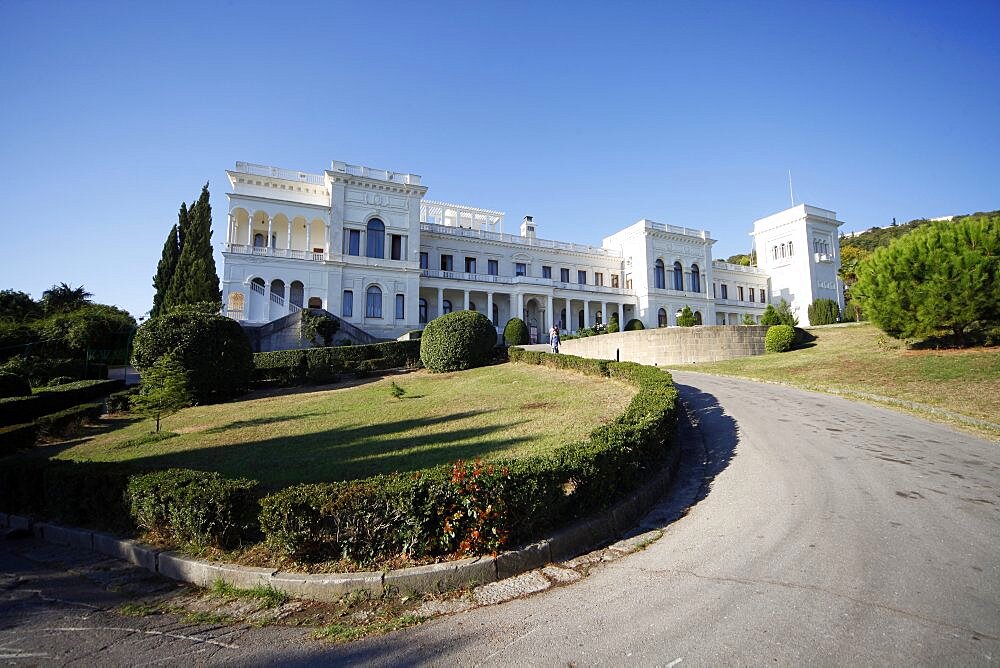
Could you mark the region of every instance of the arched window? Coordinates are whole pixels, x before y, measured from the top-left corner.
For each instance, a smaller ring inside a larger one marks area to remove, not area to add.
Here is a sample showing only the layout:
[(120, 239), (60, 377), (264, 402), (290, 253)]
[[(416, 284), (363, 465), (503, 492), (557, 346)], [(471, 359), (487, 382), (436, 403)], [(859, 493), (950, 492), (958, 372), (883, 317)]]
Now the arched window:
[(683, 283), (683, 270), (682, 266), (679, 261), (674, 263), (674, 289), (680, 291), (684, 290)]
[(664, 327), (668, 326), (667, 314), (664, 308), (660, 308), (658, 312), (658, 327)]
[(371, 318), (382, 318), (382, 291), (378, 286), (372, 285), (367, 289), (366, 312), (366, 317)]
[(310, 297), (308, 301), (308, 308), (313, 309), (319, 309), (323, 308), (322, 299), (318, 297)]
[(499, 320), (499, 309), (497, 304), (494, 304), (493, 307), (492, 318), (492, 322), (494, 326), (498, 326)]
[(258, 248), (262, 248), (265, 246), (264, 235), (261, 233), (255, 233), (253, 240), (253, 247)]
[(693, 264), (691, 270), (691, 292), (701, 293), (700, 278), (700, 272), (699, 268), (697, 264)]
[(447, 314), (452, 312), (452, 304), (450, 300), (444, 300), (442, 304), (442, 314)]
[(423, 298), (420, 298), (418, 303), (419, 313), (419, 324), (426, 324), (428, 315), (427, 308), (427, 300)]
[(658, 289), (665, 289), (665, 269), (663, 261), (661, 259), (657, 259), (655, 264), (654, 273), (654, 287)]
[(233, 292), (228, 295), (228, 300), (227, 315), (232, 318), (239, 319), (243, 319), (244, 303), (244, 295), (240, 292)]
[(786, 247), (785, 243), (781, 243), (783, 244), (780, 244), (780, 254), (782, 258), (786, 258)]
[(598, 310), (595, 315), (595, 324), (603, 324), (603, 315), (602, 311)]
[(585, 321), (584, 312), (581, 308), (578, 313), (578, 317), (579, 329), (584, 329), (586, 326)]
[(469, 306), (469, 310), (474, 312), (478, 310), (477, 309), (475, 303), (470, 301)]
[(367, 257), (380, 258), (384, 258), (384, 247), (385, 227), (382, 221), (377, 218), (372, 218), (367, 225)]
[(303, 306), (304, 292), (304, 286), (302, 282), (296, 280), (291, 282), (289, 289), (289, 299), (290, 303), (301, 308)]
[(788, 255), (790, 258), (793, 254), (793, 248), (792, 243), (790, 240), (788, 243)]
[(567, 314), (566, 309), (562, 309), (560, 313), (560, 318), (559, 325), (561, 329), (566, 329), (568, 325), (567, 318)]
[(696, 325), (702, 325), (703, 323), (702, 315), (701, 315), (700, 311), (695, 311), (694, 316)]
[(773, 259), (776, 260), (778, 259), (778, 247), (776, 244), (773, 248)]

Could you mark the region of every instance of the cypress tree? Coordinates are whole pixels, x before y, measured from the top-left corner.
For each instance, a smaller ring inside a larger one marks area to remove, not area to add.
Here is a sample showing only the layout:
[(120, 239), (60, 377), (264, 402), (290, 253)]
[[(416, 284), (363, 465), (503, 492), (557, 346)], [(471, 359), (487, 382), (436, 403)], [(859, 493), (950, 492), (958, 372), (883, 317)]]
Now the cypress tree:
[(151, 317), (159, 316), (169, 304), (165, 303), (176, 268), (180, 253), (178, 238), (178, 225), (173, 225), (164, 245), (160, 260), (157, 266), (157, 271), (153, 279), (153, 285), (155, 289), (153, 300), (153, 306), (150, 313)]
[(193, 204), (188, 212), (188, 219), (177, 265), (166, 302), (169, 307), (185, 304), (192, 304), (208, 302), (221, 305), (221, 292), (211, 244), (211, 207), (209, 201), (209, 191), (206, 183), (197, 202)]

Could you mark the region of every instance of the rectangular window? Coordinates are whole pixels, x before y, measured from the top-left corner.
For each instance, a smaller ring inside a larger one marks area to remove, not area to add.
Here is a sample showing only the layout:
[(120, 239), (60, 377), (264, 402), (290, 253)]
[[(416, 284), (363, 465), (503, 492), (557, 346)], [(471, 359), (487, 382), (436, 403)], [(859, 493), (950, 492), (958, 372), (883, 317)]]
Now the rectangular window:
[(488, 274), (490, 275), (497, 276), (499, 273), (499, 264), (498, 260), (492, 259), (488, 259)]
[(420, 269), (429, 269), (429, 257), (427, 252), (420, 252)]
[(367, 290), (366, 318), (382, 318), (382, 292), (377, 286), (372, 286)]
[(403, 294), (396, 294), (395, 301), (395, 318), (400, 320), (405, 319), (405, 298)]
[(356, 256), (360, 255), (360, 230), (346, 230), (345, 247), (345, 253), (349, 255)]
[(728, 299), (728, 292), (727, 285), (722, 283), (721, 288), (721, 298), (724, 299)]
[(515, 263), (515, 276), (526, 276), (526, 263)]
[(759, 299), (760, 303), (766, 303), (765, 290), (760, 288), (759, 293)]
[(402, 236), (393, 234), (390, 238), (391, 247), (390, 252), (390, 259), (395, 260), (402, 260)]
[(345, 290), (343, 293), (342, 306), (342, 317), (353, 317), (353, 291), (349, 290)]
[(547, 279), (551, 279), (552, 275), (551, 266), (543, 266), (542, 269), (542, 277)]
[(442, 254), (440, 260), (440, 266), (441, 270), (446, 271), (453, 271), (453, 259), (452, 255)]
[(738, 301), (744, 301), (744, 290), (743, 286), (738, 286), (737, 289)]
[(603, 286), (604, 285), (603, 280), (603, 273), (597, 272), (595, 272), (595, 285), (599, 286)]
[(584, 270), (578, 270), (578, 284), (587, 284), (587, 272)]
[(472, 257), (465, 257), (465, 273), (476, 274), (476, 258)]
[(560, 282), (568, 283), (570, 279), (570, 270), (567, 268), (560, 268)]
[(619, 277), (616, 273), (611, 276), (611, 287), (615, 288), (619, 288)]
[(714, 282), (713, 285), (713, 298), (717, 298), (717, 286)]

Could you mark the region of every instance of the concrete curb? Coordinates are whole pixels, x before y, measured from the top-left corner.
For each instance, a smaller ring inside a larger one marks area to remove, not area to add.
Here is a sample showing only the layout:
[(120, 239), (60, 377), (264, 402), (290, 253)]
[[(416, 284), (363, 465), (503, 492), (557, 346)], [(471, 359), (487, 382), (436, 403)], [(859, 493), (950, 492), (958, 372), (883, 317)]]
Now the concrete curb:
[(364, 591), (378, 596), (387, 590), (394, 594), (436, 592), (501, 580), (557, 562), (568, 560), (615, 541), (637, 525), (640, 519), (666, 492), (677, 469), (682, 449), (675, 446), (663, 471), (632, 494), (597, 516), (572, 524), (546, 539), (514, 551), (505, 552), (493, 557), (478, 557), (384, 572), (309, 574), (292, 573), (201, 560), (106, 533), (35, 521), (23, 516), (0, 513), (0, 528), (29, 530), (38, 538), (54, 544), (87, 549), (127, 562), (174, 580), (207, 587), (220, 580), (235, 587), (248, 588), (268, 586), (295, 596), (333, 603), (351, 592)]

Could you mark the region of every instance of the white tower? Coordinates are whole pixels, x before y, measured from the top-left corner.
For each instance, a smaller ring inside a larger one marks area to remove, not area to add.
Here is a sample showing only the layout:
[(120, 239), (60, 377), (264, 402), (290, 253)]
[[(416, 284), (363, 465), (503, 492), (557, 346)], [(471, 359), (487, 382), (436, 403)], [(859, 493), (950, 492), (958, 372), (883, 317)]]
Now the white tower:
[(836, 212), (802, 204), (755, 221), (752, 235), (757, 255), (757, 263), (770, 277), (770, 303), (777, 304), (782, 298), (786, 299), (802, 325), (808, 325), (808, 306), (817, 299), (826, 298), (836, 300), (842, 312), (844, 305), (843, 291), (838, 275), (840, 261), (838, 228), (843, 222), (836, 220)]

